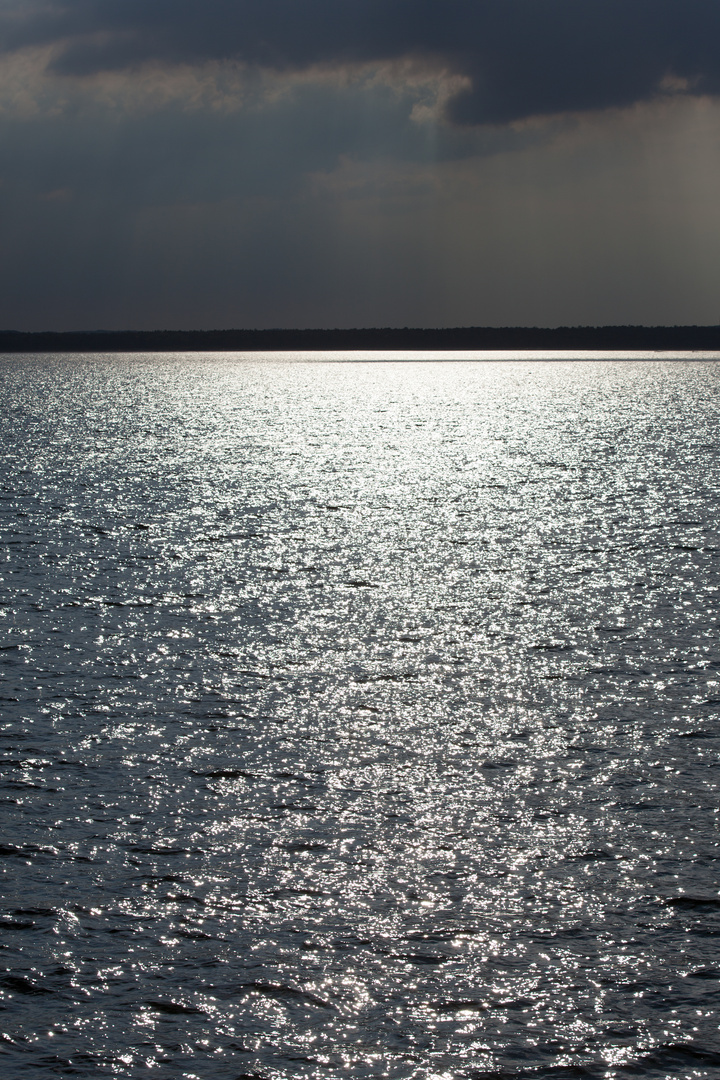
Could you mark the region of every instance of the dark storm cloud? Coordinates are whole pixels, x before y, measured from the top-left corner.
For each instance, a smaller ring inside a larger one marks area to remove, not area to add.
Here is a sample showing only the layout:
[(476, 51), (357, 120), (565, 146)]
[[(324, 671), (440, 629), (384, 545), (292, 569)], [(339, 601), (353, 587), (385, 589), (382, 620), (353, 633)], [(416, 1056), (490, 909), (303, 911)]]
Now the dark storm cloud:
[(147, 62), (174, 64), (230, 59), (277, 70), (300, 70), (316, 65), (384, 62), (411, 56), (470, 78), (472, 86), (449, 103), (448, 118), (463, 124), (501, 123), (527, 116), (628, 105), (653, 95), (664, 80), (684, 80), (691, 91), (714, 94), (720, 91), (720, 0), (71, 0), (38, 4), (8, 0), (0, 10), (0, 38), (6, 51), (34, 44), (56, 44), (55, 71), (78, 76), (130, 67)]

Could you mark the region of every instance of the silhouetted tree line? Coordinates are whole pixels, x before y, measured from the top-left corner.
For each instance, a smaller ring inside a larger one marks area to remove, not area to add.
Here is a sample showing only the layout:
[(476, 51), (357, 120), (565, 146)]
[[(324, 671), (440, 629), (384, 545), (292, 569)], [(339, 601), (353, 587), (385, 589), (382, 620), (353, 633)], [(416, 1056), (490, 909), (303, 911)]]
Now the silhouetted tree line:
[(268, 329), (262, 330), (35, 332), (0, 331), (0, 352), (125, 352), (362, 350), (506, 350), (529, 349), (592, 350), (597, 349), (720, 350), (720, 326), (685, 326), (663, 327), (631, 326), (545, 328), (515, 327), (498, 328), (482, 327), (426, 329), (410, 328), (343, 329)]

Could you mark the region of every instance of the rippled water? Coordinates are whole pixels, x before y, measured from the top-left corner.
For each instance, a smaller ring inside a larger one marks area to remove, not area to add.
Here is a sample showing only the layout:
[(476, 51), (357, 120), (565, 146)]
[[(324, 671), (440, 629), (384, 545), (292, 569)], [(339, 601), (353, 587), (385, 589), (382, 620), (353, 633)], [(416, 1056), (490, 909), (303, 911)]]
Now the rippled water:
[(710, 1078), (720, 1076), (718, 1017), (720, 906), (717, 760), (720, 708), (720, 403), (718, 362), (323, 363), (314, 358), (206, 356), (2, 357), (4, 557), (0, 614), (3, 904), (0, 926), (0, 1064), (4, 1077), (313, 1078)]

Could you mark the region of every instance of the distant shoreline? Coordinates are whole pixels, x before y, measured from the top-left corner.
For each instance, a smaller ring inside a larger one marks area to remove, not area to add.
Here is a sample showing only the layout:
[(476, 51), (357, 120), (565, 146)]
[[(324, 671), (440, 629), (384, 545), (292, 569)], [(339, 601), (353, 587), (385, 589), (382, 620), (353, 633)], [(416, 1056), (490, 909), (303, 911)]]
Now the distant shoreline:
[(417, 328), (216, 330), (204, 331), (150, 331), (32, 332), (0, 331), (0, 353), (113, 352), (228, 352), (423, 350), (464, 351), (504, 350), (641, 350), (720, 351), (720, 326), (684, 326), (662, 327), (632, 326), (542, 328), (530, 327), (475, 327), (432, 329)]

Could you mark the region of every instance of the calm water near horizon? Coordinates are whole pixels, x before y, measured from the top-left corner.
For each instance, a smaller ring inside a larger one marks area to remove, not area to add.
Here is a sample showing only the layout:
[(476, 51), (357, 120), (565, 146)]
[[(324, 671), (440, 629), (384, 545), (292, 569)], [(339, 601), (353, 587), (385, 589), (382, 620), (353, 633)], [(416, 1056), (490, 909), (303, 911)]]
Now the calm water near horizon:
[(716, 354), (412, 354), (2, 355), (0, 638), (0, 896), (0, 1073), (9, 1080), (67, 1077), (178, 1080), (627, 1080), (712, 1080), (720, 1075), (720, 777), (720, 356)]

